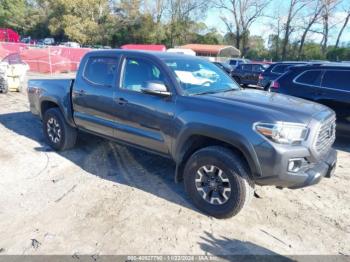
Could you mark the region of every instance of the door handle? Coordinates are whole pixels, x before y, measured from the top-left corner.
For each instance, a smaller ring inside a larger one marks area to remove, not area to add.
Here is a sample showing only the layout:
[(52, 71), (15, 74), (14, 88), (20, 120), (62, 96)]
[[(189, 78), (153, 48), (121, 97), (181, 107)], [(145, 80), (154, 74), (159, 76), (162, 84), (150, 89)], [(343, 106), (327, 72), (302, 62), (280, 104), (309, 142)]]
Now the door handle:
[(117, 98), (116, 100), (119, 105), (124, 105), (128, 103), (128, 101), (126, 99), (122, 98)]
[(74, 93), (76, 96), (82, 96), (86, 94), (86, 91), (82, 89), (80, 90), (75, 90)]

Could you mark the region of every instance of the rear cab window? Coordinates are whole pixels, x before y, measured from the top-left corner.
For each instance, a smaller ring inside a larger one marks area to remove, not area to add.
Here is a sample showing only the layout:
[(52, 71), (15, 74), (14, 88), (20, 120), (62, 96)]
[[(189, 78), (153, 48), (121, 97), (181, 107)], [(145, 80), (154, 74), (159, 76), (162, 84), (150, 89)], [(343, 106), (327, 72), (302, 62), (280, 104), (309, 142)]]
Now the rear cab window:
[(102, 86), (109, 87), (113, 85), (114, 78), (116, 73), (119, 60), (117, 58), (107, 57), (90, 57), (88, 60), (84, 69), (83, 77), (86, 80), (91, 84), (99, 86)]
[(316, 86), (320, 86), (321, 82), (322, 72), (321, 70), (309, 70), (303, 72), (296, 77), (294, 81), (295, 83), (300, 84)]
[(344, 91), (350, 91), (350, 84), (349, 80), (350, 70), (327, 70), (324, 75), (322, 83), (322, 87), (339, 90)]

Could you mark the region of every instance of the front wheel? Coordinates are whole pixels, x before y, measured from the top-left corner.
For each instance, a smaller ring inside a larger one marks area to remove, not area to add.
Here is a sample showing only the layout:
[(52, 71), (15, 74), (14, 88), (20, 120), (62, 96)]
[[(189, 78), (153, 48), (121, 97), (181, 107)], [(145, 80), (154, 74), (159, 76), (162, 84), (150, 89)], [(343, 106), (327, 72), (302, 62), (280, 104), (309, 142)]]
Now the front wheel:
[(185, 189), (196, 207), (207, 214), (217, 218), (226, 218), (234, 216), (240, 212), (243, 207), (249, 203), (253, 195), (254, 185), (249, 177), (245, 161), (238, 155), (223, 147), (214, 146), (203, 148), (192, 155), (185, 166), (184, 177)]
[(58, 108), (51, 108), (46, 111), (43, 118), (43, 131), (44, 135), (47, 140), (49, 145), (54, 149), (60, 151), (66, 150), (71, 148), (75, 145), (77, 134), (77, 130), (69, 125), (65, 120), (61, 112)]

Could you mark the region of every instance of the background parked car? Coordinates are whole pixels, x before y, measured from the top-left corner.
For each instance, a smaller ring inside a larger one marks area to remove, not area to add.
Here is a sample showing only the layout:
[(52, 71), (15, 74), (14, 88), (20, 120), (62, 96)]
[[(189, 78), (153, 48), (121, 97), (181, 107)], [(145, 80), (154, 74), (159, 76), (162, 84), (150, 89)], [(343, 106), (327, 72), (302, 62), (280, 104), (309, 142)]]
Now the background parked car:
[(79, 43), (75, 42), (64, 42), (59, 45), (61, 46), (73, 48), (79, 48), (81, 47)]
[(257, 85), (259, 80), (259, 75), (263, 72), (264, 72), (265, 68), (262, 64), (248, 63), (246, 64), (241, 64), (234, 69), (231, 74), (231, 75), (235, 80), (238, 84), (240, 84), (244, 86), (253, 85)]
[(241, 59), (238, 58), (234, 59), (230, 59), (225, 62), (233, 68), (231, 69), (234, 69), (241, 64), (245, 64), (250, 62), (250, 60), (245, 59)]
[(43, 40), (43, 44), (46, 45), (54, 45), (55, 43), (55, 42), (54, 38), (46, 38)]
[(213, 62), (213, 64), (214, 64), (230, 75), (231, 75), (232, 71), (233, 71), (232, 69), (228, 64), (220, 62)]
[(287, 71), (288, 71), (289, 68), (293, 66), (298, 65), (306, 64), (306, 62), (278, 62), (280, 63), (275, 63), (271, 65), (259, 76), (259, 80), (257, 84), (259, 86), (263, 88), (265, 89), (263, 90), (268, 90), (269, 86), (270, 86), (271, 82), (275, 80)]
[(312, 65), (300, 66), (291, 68), (288, 72), (279, 78), (271, 84), (271, 91), (290, 95), (318, 102), (328, 106), (336, 112), (337, 118), (337, 129), (343, 133), (343, 131), (350, 132), (350, 83), (349, 79), (350, 73), (350, 64), (338, 64)]

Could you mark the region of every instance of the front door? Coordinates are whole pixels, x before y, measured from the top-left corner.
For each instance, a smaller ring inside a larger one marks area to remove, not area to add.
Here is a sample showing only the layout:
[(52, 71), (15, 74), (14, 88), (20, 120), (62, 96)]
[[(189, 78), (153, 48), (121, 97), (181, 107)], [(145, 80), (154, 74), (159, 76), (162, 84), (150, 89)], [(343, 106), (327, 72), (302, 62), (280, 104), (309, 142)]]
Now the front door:
[(123, 60), (122, 70), (120, 79), (119, 88), (116, 94), (115, 100), (118, 106), (118, 118), (117, 116), (118, 129), (115, 134), (117, 139), (149, 149), (163, 154), (167, 154), (170, 148), (170, 135), (172, 132), (172, 121), (175, 110), (175, 100), (174, 96), (166, 97), (143, 93), (142, 89), (147, 82), (156, 81), (169, 86), (169, 81), (159, 66), (148, 60), (130, 56)]

